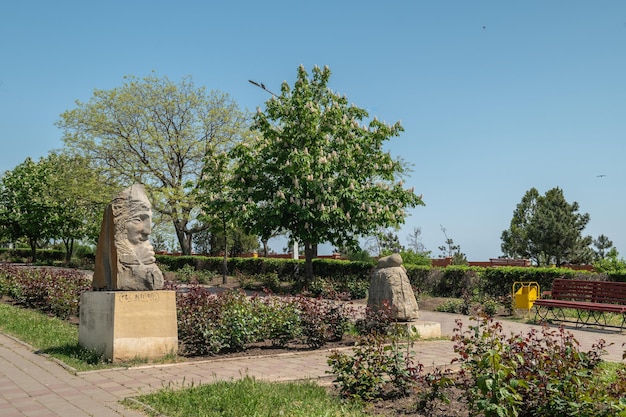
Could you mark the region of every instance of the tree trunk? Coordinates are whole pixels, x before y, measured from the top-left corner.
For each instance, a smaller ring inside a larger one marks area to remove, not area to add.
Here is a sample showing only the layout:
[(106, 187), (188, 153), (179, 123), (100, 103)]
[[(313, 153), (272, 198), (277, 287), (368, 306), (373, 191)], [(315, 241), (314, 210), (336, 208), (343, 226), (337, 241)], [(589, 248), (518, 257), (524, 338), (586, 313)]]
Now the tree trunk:
[(264, 257), (268, 258), (268, 239), (262, 239), (262, 241)]
[(73, 246), (74, 240), (75, 239), (72, 238), (68, 239), (63, 239), (64, 245), (66, 250), (65, 257), (65, 261), (66, 265), (70, 263), (71, 259), (71, 256), (73, 252)]
[(228, 246), (227, 241), (228, 243), (227, 230), (227, 226), (225, 221), (223, 221), (223, 225), (224, 245), (223, 270), (223, 275), (222, 284), (227, 284), (228, 267), (227, 264), (228, 250)]
[(313, 279), (313, 273), (312, 260), (315, 256), (316, 249), (316, 245), (315, 245), (308, 241), (304, 241), (305, 249), (305, 278), (304, 289), (308, 289), (309, 285)]
[(185, 226), (187, 222), (179, 220), (178, 221), (174, 220), (173, 223), (175, 230), (180, 246), (182, 254), (187, 256), (191, 254), (192, 244), (192, 240), (193, 234), (185, 231)]
[(34, 263), (36, 262), (36, 254), (37, 240), (32, 238), (29, 238), (29, 240), (31, 251), (31, 262)]

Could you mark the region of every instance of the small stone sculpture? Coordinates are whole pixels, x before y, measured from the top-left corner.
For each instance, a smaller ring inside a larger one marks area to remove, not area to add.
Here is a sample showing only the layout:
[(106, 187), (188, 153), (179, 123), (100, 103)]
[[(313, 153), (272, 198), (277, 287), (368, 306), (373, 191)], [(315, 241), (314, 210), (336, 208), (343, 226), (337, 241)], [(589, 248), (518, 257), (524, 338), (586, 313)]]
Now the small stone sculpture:
[(419, 319), (419, 310), (417, 302), (405, 269), (402, 265), (402, 257), (398, 254), (393, 254), (378, 260), (377, 267), (370, 276), (370, 285), (368, 295), (368, 307), (375, 311), (380, 309), (386, 300), (393, 310), (394, 318), (399, 321), (411, 321)]
[(163, 277), (162, 273), (156, 264), (153, 247), (148, 239), (151, 232), (152, 211), (150, 203), (147, 198), (143, 185), (135, 184), (124, 190), (105, 209), (96, 253), (94, 274), (92, 286), (94, 290), (128, 290), (133, 291), (158, 290), (163, 288)]

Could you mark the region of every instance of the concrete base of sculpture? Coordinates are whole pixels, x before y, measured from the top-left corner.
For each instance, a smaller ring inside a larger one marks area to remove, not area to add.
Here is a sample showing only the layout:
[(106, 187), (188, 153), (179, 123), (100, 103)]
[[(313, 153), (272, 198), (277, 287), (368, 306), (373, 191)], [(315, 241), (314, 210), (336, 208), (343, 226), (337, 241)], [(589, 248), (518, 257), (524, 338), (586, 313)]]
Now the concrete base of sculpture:
[(424, 339), (437, 338), (441, 337), (441, 327), (440, 323), (436, 322), (429, 321), (415, 320), (416, 321), (398, 322), (395, 323), (396, 328), (400, 334), (406, 334), (414, 336), (419, 336), (420, 339)]
[(111, 362), (117, 362), (138, 359), (152, 360), (176, 354), (178, 350), (177, 324), (175, 291), (90, 291), (82, 293), (80, 304), (79, 344), (88, 349), (94, 350)]

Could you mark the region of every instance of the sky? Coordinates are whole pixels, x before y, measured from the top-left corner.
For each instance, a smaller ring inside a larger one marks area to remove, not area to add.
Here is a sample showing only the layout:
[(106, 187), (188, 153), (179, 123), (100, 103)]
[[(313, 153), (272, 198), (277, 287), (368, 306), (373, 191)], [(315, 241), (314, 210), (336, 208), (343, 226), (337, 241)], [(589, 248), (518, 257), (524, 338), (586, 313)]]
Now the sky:
[[(413, 208), (397, 235), (405, 246), (415, 228), (421, 228), (421, 243), (437, 258), (446, 233), (471, 261), (484, 261), (502, 255), (500, 234), (509, 227), (513, 212), (525, 193), (534, 187), (542, 194), (556, 186), (562, 189), (567, 201), (579, 203), (579, 212), (591, 215), (584, 235), (607, 235), (622, 256), (626, 256), (626, 4), (621, 0), (585, 1), (576, 0), (478, 1), (363, 0), (277, 1), (136, 0), (89, 2), (82, 0), (25, 0), (5, 2), (0, 18), (0, 173), (10, 170), (29, 157), (37, 159), (63, 147), (62, 131), (54, 125), (64, 111), (76, 108), (75, 100), (88, 101), (95, 91), (122, 87), (126, 75), (142, 78), (153, 74), (177, 83), (189, 75), (196, 86), (227, 93), (244, 110), (263, 109), (269, 94), (247, 81), (263, 82), (271, 91), (279, 91), (283, 80), (293, 85), (299, 67), (327, 66), (331, 69), (330, 87), (379, 119), (390, 123), (401, 122), (405, 131), (385, 144), (385, 150), (409, 163), (412, 170), (405, 184), (424, 196), (425, 206)], [(270, 242), (270, 248), (280, 253), (284, 244)], [(333, 247), (320, 247), (320, 254), (329, 254)]]

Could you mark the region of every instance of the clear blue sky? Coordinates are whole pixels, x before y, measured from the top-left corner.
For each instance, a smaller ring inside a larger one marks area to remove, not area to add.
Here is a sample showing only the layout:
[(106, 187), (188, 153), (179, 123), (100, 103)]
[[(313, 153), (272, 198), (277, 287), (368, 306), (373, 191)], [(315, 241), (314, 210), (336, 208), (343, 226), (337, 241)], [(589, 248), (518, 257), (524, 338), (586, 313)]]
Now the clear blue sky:
[(414, 209), (399, 235), (403, 245), (414, 226), (422, 228), (422, 243), (437, 257), (444, 238), (441, 225), (472, 261), (500, 256), (500, 233), (509, 227), (512, 213), (526, 191), (535, 186), (542, 194), (554, 187), (562, 187), (567, 201), (580, 203), (580, 211), (592, 217), (584, 234), (609, 236), (622, 256), (626, 254), (626, 2), (622, 0), (584, 1), (385, 1), (210, 1), (110, 0), (105, 2), (26, 0), (5, 2), (0, 19), (0, 172), (11, 169), (28, 157), (37, 158), (63, 146), (60, 130), (53, 125), (63, 111), (73, 108), (75, 100), (89, 101), (94, 89), (111, 89), (123, 85), (125, 75), (143, 77), (154, 73), (176, 82), (190, 74), (196, 85), (228, 93), (243, 109), (254, 110), (268, 99), (268, 94), (247, 82), (250, 78), (277, 92), (283, 79), (293, 84), (297, 67), (330, 66), (332, 88), (375, 116), (390, 123), (400, 120), (405, 128), (403, 135), (390, 141), (387, 149), (414, 165), (407, 185), (423, 196), (427, 206)]

